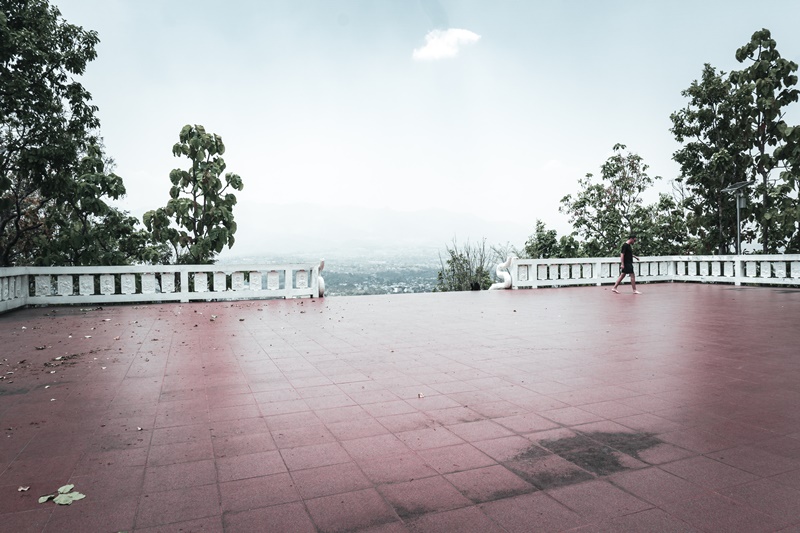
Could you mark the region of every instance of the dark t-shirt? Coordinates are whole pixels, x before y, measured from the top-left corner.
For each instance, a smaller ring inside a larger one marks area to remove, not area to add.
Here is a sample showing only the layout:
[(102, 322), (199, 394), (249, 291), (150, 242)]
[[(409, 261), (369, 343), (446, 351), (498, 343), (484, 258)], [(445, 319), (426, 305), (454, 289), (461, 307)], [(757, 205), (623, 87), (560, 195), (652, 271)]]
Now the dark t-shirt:
[(633, 253), (631, 245), (626, 242), (622, 245), (621, 252), (623, 256), (623, 273), (633, 273)]

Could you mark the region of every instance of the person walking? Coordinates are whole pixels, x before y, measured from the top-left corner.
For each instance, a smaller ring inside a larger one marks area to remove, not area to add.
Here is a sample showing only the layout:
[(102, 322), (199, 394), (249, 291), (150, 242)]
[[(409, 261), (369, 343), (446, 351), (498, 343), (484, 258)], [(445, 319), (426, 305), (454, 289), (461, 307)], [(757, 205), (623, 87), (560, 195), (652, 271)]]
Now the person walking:
[(619, 294), (618, 287), (626, 275), (630, 276), (631, 285), (634, 294), (641, 294), (641, 292), (636, 289), (635, 276), (633, 265), (634, 258), (638, 261), (639, 257), (634, 255), (632, 247), (636, 240), (636, 235), (630, 235), (626, 242), (622, 245), (621, 249), (620, 260), (622, 269), (618, 278), (612, 290), (615, 293)]

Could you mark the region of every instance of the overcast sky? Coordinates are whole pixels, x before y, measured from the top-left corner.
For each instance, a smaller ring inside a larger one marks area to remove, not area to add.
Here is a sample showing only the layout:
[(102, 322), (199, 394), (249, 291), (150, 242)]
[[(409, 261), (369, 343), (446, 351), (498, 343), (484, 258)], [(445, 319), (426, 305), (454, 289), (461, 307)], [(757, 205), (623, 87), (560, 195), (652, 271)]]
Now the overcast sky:
[[(53, 0), (69, 22), (99, 32), (98, 58), (90, 64), (83, 81), (98, 106), (108, 155), (114, 158), (129, 193), (122, 206), (136, 215), (167, 204), (170, 169), (187, 164), (170, 153), (184, 124), (201, 124), (225, 140), (227, 169), (242, 176), (245, 185), (235, 214), (242, 213), (238, 237), (247, 239), (266, 230), (253, 223), (253, 214), (269, 212), (271, 205), (300, 203), (341, 209), (366, 207), (402, 211), (441, 209), (453, 213), (454, 227), (461, 218), (456, 213), (476, 215), (493, 222), (510, 222), (508, 240), (520, 245), (538, 217), (561, 233), (569, 230), (566, 217), (557, 211), (561, 197), (577, 191), (577, 179), (589, 172), (596, 173), (618, 141), (643, 157), (665, 191), (679, 169), (670, 158), (678, 146), (670, 133), (669, 115), (687, 103), (679, 93), (699, 77), (706, 62), (726, 71), (740, 68), (733, 54), (757, 30), (769, 27), (783, 56), (800, 62), (800, 3), (795, 0), (754, 2), (737, 0), (701, 1), (305, 0)], [(443, 228), (457, 235), (459, 227)]]

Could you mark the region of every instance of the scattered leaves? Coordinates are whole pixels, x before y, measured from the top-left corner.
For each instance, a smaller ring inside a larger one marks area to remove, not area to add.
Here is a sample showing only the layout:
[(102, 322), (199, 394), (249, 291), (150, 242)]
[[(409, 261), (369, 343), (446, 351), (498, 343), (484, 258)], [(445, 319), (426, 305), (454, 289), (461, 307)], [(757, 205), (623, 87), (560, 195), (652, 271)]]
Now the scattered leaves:
[(77, 491), (73, 491), (74, 485), (72, 484), (61, 486), (56, 493), (41, 496), (38, 500), (40, 504), (52, 500), (59, 505), (71, 505), (71, 503), (85, 498), (85, 495)]

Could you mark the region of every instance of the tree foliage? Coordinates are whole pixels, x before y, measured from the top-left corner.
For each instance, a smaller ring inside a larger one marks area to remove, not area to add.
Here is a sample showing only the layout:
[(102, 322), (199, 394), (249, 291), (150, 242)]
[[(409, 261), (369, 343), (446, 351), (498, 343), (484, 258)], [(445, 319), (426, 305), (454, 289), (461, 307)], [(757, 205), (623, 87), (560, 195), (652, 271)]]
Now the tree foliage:
[(576, 239), (574, 235), (564, 235), (559, 238), (556, 230), (552, 229), (547, 229), (546, 224), (538, 218), (535, 223), (535, 228), (534, 233), (529, 236), (523, 248), (521, 256), (527, 258), (545, 259), (548, 258), (574, 258), (584, 256), (583, 248), (580, 242)]
[(159, 248), (149, 246), (148, 236), (135, 218), (109, 205), (109, 201), (121, 198), (126, 193), (122, 178), (109, 171), (98, 134), (99, 122), (90, 94), (75, 78), (83, 74), (88, 63), (96, 57), (97, 34), (63, 21), (59, 11), (45, 0), (0, 0), (0, 266), (19, 264), (57, 265), (100, 265), (159, 260)]
[(206, 132), (202, 125), (185, 125), (179, 135), (179, 142), (173, 146), (173, 155), (177, 157), (184, 156), (189, 158), (192, 167), (188, 170), (176, 169), (172, 170), (169, 177), (171, 182), (170, 199), (165, 207), (144, 214), (143, 220), (148, 230), (152, 231), (154, 241), (169, 243), (173, 250), (175, 262), (185, 264), (205, 264), (213, 262), (215, 256), (223, 250), (224, 246), (233, 247), (236, 225), (233, 214), (233, 207), (237, 201), (235, 194), (226, 191), (230, 189), (239, 191), (243, 190), (243, 182), (237, 174), (225, 173), (224, 181), (220, 178), (226, 167), (223, 157), (225, 147), (220, 136)]
[[(617, 256), (621, 244), (633, 233), (638, 236), (637, 249), (640, 255), (673, 255), (693, 251), (697, 248), (687, 231), (684, 201), (667, 194), (661, 194), (657, 203), (645, 205), (642, 196), (659, 177), (652, 178), (647, 174), (648, 166), (638, 154), (623, 152), (627, 147), (616, 143), (613, 154), (601, 167), (601, 177), (599, 182), (594, 182), (592, 173), (578, 181), (582, 189), (574, 196), (568, 195), (563, 198), (560, 210), (569, 214), (571, 223), (575, 229), (573, 235), (562, 237), (557, 248), (561, 257), (581, 257)], [(551, 235), (548, 240), (552, 244), (555, 235)]]
[[(673, 154), (673, 159), (680, 164), (681, 171), (677, 181), (686, 187), (687, 230), (696, 237), (700, 253), (730, 253), (736, 242), (736, 214), (735, 199), (723, 189), (735, 183), (747, 181), (751, 160), (748, 151), (748, 132), (740, 126), (747, 113), (749, 95), (747, 91), (733, 85), (724, 72), (718, 72), (711, 65), (705, 64), (700, 81), (695, 81), (681, 94), (690, 100), (685, 108), (671, 115), (672, 131), (677, 141), (684, 145)], [(745, 240), (752, 238), (753, 234), (745, 233)]]
[(126, 193), (122, 178), (107, 170), (108, 162), (104, 160), (101, 148), (92, 144), (77, 166), (74, 179), (66, 182), (62, 201), (51, 205), (41, 223), (41, 230), (34, 238), (36, 256), (28, 259), (30, 263), (43, 266), (72, 265), (121, 265), (133, 262), (161, 263), (169, 251), (165, 246), (151, 243), (149, 232), (145, 231), (138, 219), (108, 204), (107, 199), (117, 200)]
[(89, 146), (97, 142), (94, 132), (99, 124), (88, 92), (72, 77), (82, 75), (87, 65), (96, 55), (97, 33), (64, 22), (57, 9), (44, 0), (17, 1), (13, 0), (0, 0), (0, 146), (0, 266), (14, 265), (19, 255), (35, 253), (33, 237), (41, 231), (49, 208), (66, 200), (81, 154), (87, 152)]
[(574, 196), (568, 195), (562, 198), (560, 211), (567, 213), (578, 237), (583, 241), (584, 250), (587, 256), (614, 256), (619, 246), (631, 232), (635, 232), (646, 221), (643, 206), (642, 194), (655, 182), (647, 173), (648, 167), (639, 155), (632, 153), (623, 153), (627, 146), (617, 143), (613, 148), (613, 154), (601, 167), (600, 181), (595, 183), (593, 174), (589, 173), (585, 178), (579, 180), (580, 191)]
[(752, 34), (750, 42), (737, 50), (735, 56), (745, 67), (728, 75), (706, 64), (700, 81), (695, 81), (681, 94), (690, 99), (687, 107), (671, 116), (673, 124), (672, 132), (683, 145), (673, 156), (681, 166), (680, 180), (685, 183), (690, 194), (687, 198), (689, 231), (698, 238), (702, 251), (730, 252), (736, 236), (736, 198), (723, 190), (730, 184), (749, 181), (753, 183), (741, 190), (750, 205), (743, 213), (742, 237), (745, 241), (760, 240), (763, 252), (800, 251), (798, 192), (797, 180), (800, 175), (800, 150), (797, 145), (799, 134), (783, 120), (790, 105), (798, 100), (797, 64), (781, 57), (776, 42), (766, 28)]
[(795, 87), (798, 81), (796, 63), (781, 57), (769, 30), (763, 29), (752, 34), (751, 41), (736, 51), (736, 60), (747, 65), (743, 70), (731, 72), (731, 82), (741, 90), (747, 91), (750, 96), (746, 115), (740, 126), (749, 134), (748, 143), (753, 166), (753, 176), (758, 183), (755, 192), (761, 196), (761, 202), (754, 204), (752, 214), (761, 226), (761, 240), (764, 253), (779, 251), (797, 239), (798, 225), (797, 179), (795, 154), (785, 146), (793, 141), (787, 139), (787, 125), (784, 120), (788, 106), (798, 100), (800, 93)]
[(446, 246), (447, 259), (443, 260), (440, 254), (441, 269), (438, 273), (436, 290), (444, 292), (454, 291), (481, 290), (488, 289), (492, 283), (492, 267), (490, 255), (487, 251), (485, 238), (480, 244), (472, 244), (468, 242), (460, 248), (455, 238), (450, 246)]

